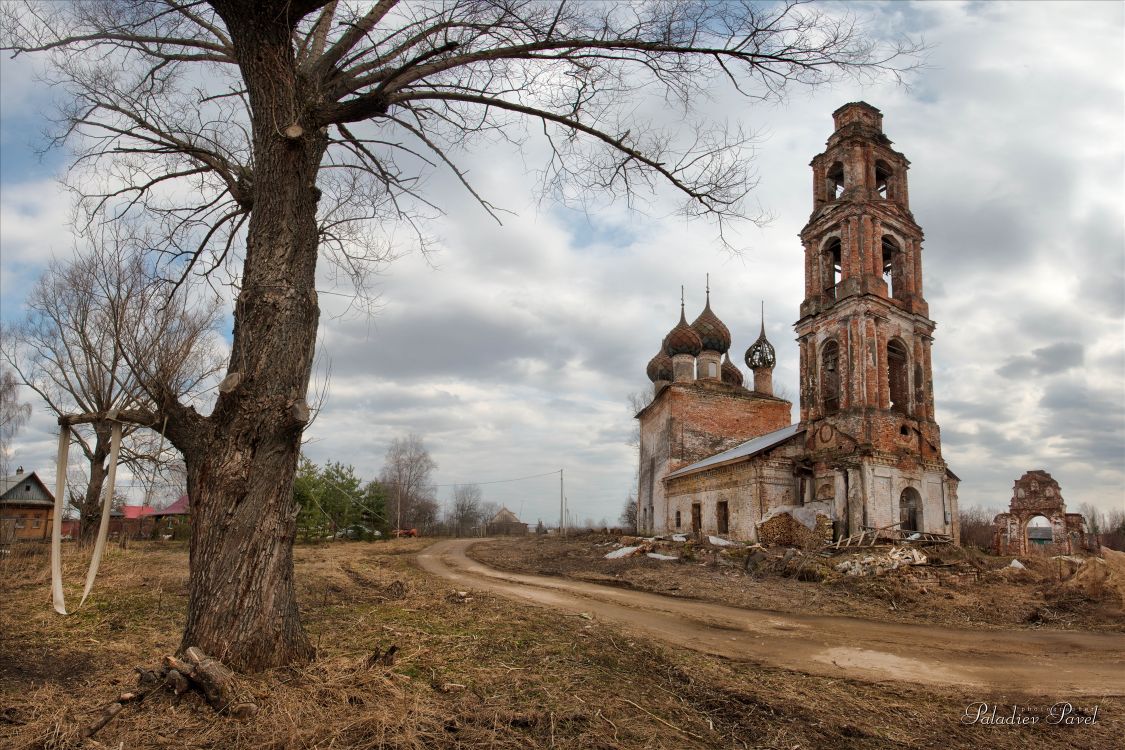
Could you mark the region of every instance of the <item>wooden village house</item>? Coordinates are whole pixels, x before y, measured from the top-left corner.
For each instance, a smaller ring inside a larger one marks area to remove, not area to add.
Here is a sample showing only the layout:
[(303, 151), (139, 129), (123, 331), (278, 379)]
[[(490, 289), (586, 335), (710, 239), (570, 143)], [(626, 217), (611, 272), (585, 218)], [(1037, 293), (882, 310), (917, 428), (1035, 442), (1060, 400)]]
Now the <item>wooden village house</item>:
[(20, 541), (45, 541), (50, 539), (55, 497), (35, 472), (24, 472), (23, 467), (19, 467), (14, 475), (0, 478), (0, 545)]

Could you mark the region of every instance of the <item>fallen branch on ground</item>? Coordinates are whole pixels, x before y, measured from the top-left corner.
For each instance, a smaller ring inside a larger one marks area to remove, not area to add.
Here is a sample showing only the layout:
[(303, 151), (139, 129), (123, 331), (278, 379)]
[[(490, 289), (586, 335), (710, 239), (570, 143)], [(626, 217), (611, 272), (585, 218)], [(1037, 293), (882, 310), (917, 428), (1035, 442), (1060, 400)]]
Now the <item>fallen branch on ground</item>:
[(235, 692), (235, 679), (232, 671), (197, 648), (191, 647), (184, 652), (184, 659), (172, 655), (164, 656), (162, 665), (157, 671), (135, 666), (138, 675), (138, 690), (123, 693), (103, 710), (97, 719), (83, 730), (82, 737), (91, 738), (115, 718), (128, 703), (140, 703), (151, 693), (163, 687), (170, 688), (178, 697), (192, 689), (198, 690), (213, 708), (236, 718), (245, 719), (257, 712), (258, 708), (253, 702), (234, 702)]

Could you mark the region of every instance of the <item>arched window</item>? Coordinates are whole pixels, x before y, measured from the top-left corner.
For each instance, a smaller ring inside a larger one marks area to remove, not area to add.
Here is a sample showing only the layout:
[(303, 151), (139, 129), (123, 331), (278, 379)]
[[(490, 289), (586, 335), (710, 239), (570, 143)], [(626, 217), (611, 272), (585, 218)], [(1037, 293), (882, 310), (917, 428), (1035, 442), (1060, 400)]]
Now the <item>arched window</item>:
[(885, 161), (877, 160), (875, 166), (876, 191), (881, 199), (895, 199), (892, 182), (893, 170)]
[(829, 200), (836, 200), (841, 197), (845, 189), (844, 176), (844, 170), (842, 162), (835, 162), (829, 168), (826, 173), (827, 185), (827, 193)]
[(906, 346), (901, 340), (893, 339), (887, 343), (887, 358), (890, 407), (892, 411), (903, 414), (908, 413), (908, 395), (907, 364), (908, 356)]
[(901, 299), (904, 292), (904, 255), (898, 242), (892, 237), (885, 234), (882, 238), (882, 252), (883, 274), (888, 290), (888, 296), (895, 299)]
[(829, 341), (823, 346), (821, 360), (822, 365), (821, 372), (821, 390), (823, 409), (826, 415), (834, 414), (840, 410), (839, 345), (834, 341)]
[(832, 237), (826, 241), (822, 253), (822, 270), (823, 292), (827, 298), (836, 299), (836, 287), (842, 279), (842, 246), (839, 237)]
[(900, 495), (900, 524), (899, 528), (903, 531), (923, 531), (922, 503), (921, 497), (917, 490), (912, 487), (906, 487)]
[(677, 529), (681, 527), (681, 512), (676, 510), (675, 515), (675, 526)]

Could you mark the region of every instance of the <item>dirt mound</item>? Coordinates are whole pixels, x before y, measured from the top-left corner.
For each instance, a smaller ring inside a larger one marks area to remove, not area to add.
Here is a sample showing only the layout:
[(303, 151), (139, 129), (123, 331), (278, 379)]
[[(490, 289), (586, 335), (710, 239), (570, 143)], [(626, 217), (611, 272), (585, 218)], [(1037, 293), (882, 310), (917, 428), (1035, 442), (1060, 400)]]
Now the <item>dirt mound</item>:
[(1112, 550), (1103, 550), (1104, 558), (1092, 557), (1086, 559), (1077, 569), (1073, 576), (1060, 583), (1052, 593), (1056, 595), (1077, 595), (1091, 601), (1113, 604), (1119, 607), (1125, 606), (1125, 553)]

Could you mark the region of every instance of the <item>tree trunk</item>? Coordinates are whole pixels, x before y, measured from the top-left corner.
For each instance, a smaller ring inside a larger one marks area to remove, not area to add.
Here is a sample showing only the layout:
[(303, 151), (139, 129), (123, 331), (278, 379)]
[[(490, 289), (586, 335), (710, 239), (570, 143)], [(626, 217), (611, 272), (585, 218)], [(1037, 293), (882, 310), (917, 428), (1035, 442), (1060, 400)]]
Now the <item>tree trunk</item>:
[(226, 387), (222, 387), (213, 412), (182, 439), (192, 510), (188, 618), (180, 650), (194, 646), (239, 670), (255, 671), (311, 658), (314, 651), (301, 626), (293, 579), (292, 552), (298, 509), (292, 490), (308, 410), (302, 410), (312, 367), (319, 310), (314, 286), (318, 244), (316, 174), (326, 146), (325, 134), (307, 126), (297, 137), (286, 137), (287, 126), (303, 122), (299, 105), (315, 105), (315, 96), (300, 90), (285, 13), (272, 14), (216, 4), (231, 34), (250, 100), (254, 144), (252, 202), (241, 288), (235, 307), (233, 343)]
[(95, 540), (101, 517), (102, 500), (101, 496), (106, 474), (106, 459), (109, 453), (109, 432), (106, 431), (104, 441), (100, 431), (96, 431), (93, 455), (89, 459), (89, 481), (79, 508), (80, 526), (79, 539), (82, 544), (90, 544)]

